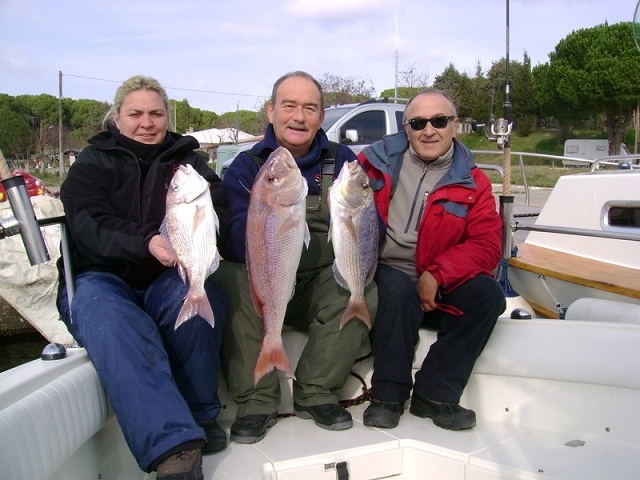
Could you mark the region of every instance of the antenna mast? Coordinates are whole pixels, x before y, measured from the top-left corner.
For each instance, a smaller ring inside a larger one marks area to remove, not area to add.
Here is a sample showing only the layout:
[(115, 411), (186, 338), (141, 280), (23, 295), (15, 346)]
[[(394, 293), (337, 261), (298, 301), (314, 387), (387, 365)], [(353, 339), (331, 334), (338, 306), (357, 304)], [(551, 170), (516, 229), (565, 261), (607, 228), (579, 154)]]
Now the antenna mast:
[(397, 103), (398, 93), (398, 22), (397, 11), (395, 17), (395, 72), (394, 76), (395, 80), (394, 81), (394, 103)]

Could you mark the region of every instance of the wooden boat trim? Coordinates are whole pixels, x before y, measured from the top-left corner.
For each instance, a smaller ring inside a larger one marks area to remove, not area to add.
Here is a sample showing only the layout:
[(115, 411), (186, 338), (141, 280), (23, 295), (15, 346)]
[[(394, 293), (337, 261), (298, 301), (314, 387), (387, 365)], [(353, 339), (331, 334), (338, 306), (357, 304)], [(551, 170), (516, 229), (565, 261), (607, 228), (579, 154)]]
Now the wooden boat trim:
[(640, 298), (640, 270), (615, 265), (530, 244), (524, 243), (518, 245), (517, 256), (509, 259), (509, 266), (580, 285), (634, 298)]

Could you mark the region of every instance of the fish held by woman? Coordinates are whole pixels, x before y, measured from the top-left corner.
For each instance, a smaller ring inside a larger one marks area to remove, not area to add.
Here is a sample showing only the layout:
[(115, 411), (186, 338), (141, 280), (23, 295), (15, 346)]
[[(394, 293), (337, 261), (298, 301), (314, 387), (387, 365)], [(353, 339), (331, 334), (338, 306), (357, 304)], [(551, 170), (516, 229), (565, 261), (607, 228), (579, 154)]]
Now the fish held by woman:
[(160, 231), (169, 241), (177, 256), (177, 268), (182, 279), (189, 287), (182, 307), (176, 320), (175, 329), (198, 314), (213, 327), (215, 323), (214, 315), (204, 288), (205, 279), (218, 268), (220, 260), (216, 237), (219, 227), (219, 222), (213, 206), (208, 182), (190, 165), (179, 165), (170, 183), (166, 199), (166, 213)]

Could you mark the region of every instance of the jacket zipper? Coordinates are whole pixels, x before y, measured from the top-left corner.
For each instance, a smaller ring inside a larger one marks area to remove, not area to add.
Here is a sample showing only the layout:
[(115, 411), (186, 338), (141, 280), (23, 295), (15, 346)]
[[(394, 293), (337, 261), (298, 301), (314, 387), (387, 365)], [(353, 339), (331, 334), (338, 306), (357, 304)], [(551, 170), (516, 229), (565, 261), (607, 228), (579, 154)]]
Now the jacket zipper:
[[(417, 205), (419, 201), (419, 196), (420, 190), (425, 178), (428, 168), (428, 164), (425, 163), (423, 167), (423, 171), (415, 191), (411, 209), (404, 231), (405, 234), (407, 234), (410, 228), (410, 223), (415, 211)], [(428, 195), (428, 191), (425, 195), (425, 197), (423, 205), (421, 205), (419, 213), (416, 224), (415, 231), (417, 231), (424, 208), (424, 204), (426, 201), (426, 195)]]

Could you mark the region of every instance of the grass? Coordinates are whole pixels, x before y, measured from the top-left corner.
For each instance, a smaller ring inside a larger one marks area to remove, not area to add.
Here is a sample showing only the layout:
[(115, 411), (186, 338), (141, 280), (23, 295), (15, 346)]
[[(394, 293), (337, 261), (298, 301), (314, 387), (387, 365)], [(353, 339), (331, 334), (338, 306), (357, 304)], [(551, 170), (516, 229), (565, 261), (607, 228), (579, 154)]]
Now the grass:
[[(520, 158), (515, 152), (544, 154), (562, 156), (564, 149), (556, 131), (548, 130), (533, 131), (528, 137), (520, 137), (516, 134), (511, 135), (510, 139), (511, 151), (511, 157), (510, 168), (512, 185), (524, 185), (520, 164)], [(552, 188), (560, 176), (578, 172), (576, 167), (564, 168), (560, 160), (540, 157), (523, 156), (528, 185), (532, 186)], [(483, 133), (473, 133), (471, 134), (463, 134), (458, 137), (466, 146), (473, 150), (487, 150), (496, 151), (495, 155), (476, 154), (476, 163), (498, 165), (504, 168), (504, 151), (498, 149), (496, 142), (490, 142)], [(485, 170), (493, 183), (503, 183), (503, 178), (498, 172)], [(583, 133), (576, 135), (577, 139), (589, 134)]]

